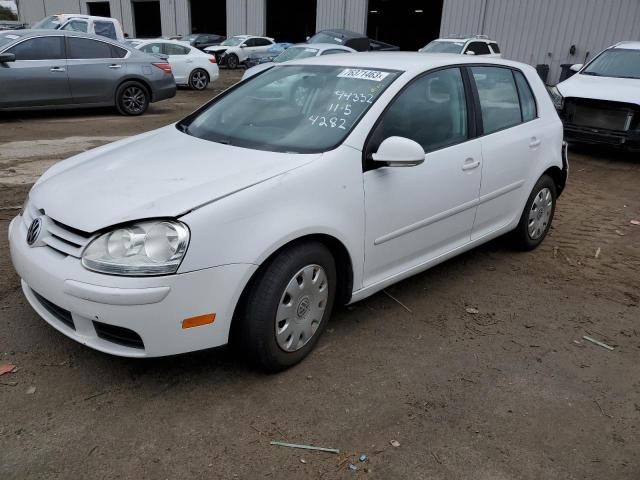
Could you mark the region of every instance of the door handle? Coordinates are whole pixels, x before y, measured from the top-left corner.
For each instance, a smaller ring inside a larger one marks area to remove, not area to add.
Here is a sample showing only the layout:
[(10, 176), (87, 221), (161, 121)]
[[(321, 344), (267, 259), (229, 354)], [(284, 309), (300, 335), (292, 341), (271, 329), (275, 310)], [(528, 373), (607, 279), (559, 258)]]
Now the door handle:
[(193, 63), (193, 61), (191, 60), (186, 60), (186, 63)]
[(467, 158), (464, 163), (461, 170), (466, 171), (471, 170), (476, 168), (479, 167), (481, 162), (479, 160), (475, 160), (472, 158)]
[(54, 72), (64, 72), (67, 70), (63, 67), (53, 67), (49, 69), (51, 70), (49, 71)]
[(535, 137), (532, 137), (530, 142), (529, 145), (530, 148), (536, 148), (541, 145), (541, 140)]
[(112, 64), (107, 68), (114, 69), (118, 69), (122, 67), (122, 65), (118, 64)]

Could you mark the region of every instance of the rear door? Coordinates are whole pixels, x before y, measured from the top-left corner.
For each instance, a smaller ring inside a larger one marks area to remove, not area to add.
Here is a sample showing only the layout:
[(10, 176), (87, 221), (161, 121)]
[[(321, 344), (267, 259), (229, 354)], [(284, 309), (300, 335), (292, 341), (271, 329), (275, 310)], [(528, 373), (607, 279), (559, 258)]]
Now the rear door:
[(498, 230), (512, 221), (520, 212), (524, 199), (529, 195), (527, 182), (536, 167), (545, 138), (539, 132), (536, 102), (526, 79), (519, 70), (497, 66), (478, 66), (470, 68), (480, 104), (482, 123), (482, 154), (483, 158), (482, 179), (478, 209), (472, 235), (472, 240), (479, 238)]
[(127, 65), (123, 60), (128, 52), (124, 49), (96, 39), (83, 38), (69, 36), (67, 40), (67, 49), (69, 82), (74, 103), (85, 104), (112, 104), (115, 100), (115, 89), (126, 72)]
[(0, 107), (21, 107), (59, 105), (70, 103), (71, 96), (67, 72), (67, 63), (65, 57), (65, 45), (63, 36), (45, 36), (34, 38), (29, 38), (8, 49), (3, 53), (14, 53), (16, 61), (0, 64)]

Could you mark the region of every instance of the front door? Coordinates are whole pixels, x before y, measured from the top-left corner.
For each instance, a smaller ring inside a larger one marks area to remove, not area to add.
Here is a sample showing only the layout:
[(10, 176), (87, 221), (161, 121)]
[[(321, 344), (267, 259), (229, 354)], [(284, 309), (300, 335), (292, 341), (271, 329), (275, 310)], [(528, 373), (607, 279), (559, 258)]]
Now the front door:
[(3, 52), (15, 54), (15, 61), (0, 64), (0, 107), (6, 108), (11, 107), (52, 106), (70, 103), (71, 97), (67, 73), (67, 63), (65, 59), (65, 48), (63, 36), (46, 36), (28, 39)]
[(168, 55), (168, 60), (172, 68), (174, 77), (177, 83), (182, 84), (186, 84), (191, 71), (194, 67), (193, 62), (193, 56), (189, 55), (190, 49), (189, 47), (184, 46), (171, 43), (164, 43), (163, 45), (165, 54)]
[(381, 141), (392, 136), (409, 138), (421, 144), (426, 153), (424, 164), (412, 167), (377, 167), (365, 160), (364, 182), (366, 218), (364, 287), (371, 285), (425, 263), (469, 242), (475, 216), (481, 180), (481, 165), (482, 153), (479, 139), (471, 139), (465, 89), (461, 71), (456, 67), (429, 73), (415, 80), (398, 95), (383, 115), (366, 148), (366, 156), (376, 151)]

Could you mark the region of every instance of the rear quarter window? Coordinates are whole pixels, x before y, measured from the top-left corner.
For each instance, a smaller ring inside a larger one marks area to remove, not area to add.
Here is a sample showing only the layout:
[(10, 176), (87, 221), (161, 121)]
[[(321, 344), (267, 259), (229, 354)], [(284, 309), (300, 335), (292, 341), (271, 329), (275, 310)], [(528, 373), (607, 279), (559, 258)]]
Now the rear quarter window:
[(522, 73), (518, 71), (513, 72), (515, 78), (520, 100), (522, 113), (522, 117), (523, 123), (537, 118), (537, 107), (534, 95), (531, 90), (530, 86)]

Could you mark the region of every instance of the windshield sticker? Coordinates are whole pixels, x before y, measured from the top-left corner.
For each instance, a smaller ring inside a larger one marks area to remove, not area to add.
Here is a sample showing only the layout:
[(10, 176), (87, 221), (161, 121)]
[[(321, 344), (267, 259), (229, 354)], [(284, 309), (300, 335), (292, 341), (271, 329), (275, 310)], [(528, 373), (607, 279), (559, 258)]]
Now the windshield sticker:
[(389, 74), (388, 72), (377, 71), (375, 70), (351, 69), (344, 69), (337, 77), (346, 78), (368, 80), (379, 82), (383, 81)]
[(313, 53), (317, 52), (317, 49), (309, 48), (305, 48), (305, 52), (308, 52)]
[(342, 42), (343, 44), (343, 40), (341, 38), (335, 37), (334, 38), (334, 39), (336, 42), (341, 44)]
[(10, 34), (11, 35), (5, 35), (5, 37), (13, 40), (20, 38), (19, 36)]

